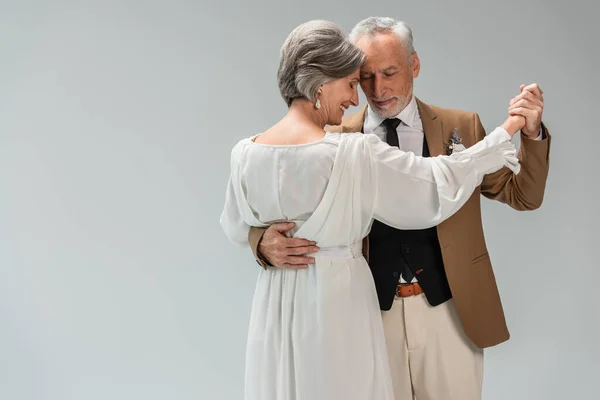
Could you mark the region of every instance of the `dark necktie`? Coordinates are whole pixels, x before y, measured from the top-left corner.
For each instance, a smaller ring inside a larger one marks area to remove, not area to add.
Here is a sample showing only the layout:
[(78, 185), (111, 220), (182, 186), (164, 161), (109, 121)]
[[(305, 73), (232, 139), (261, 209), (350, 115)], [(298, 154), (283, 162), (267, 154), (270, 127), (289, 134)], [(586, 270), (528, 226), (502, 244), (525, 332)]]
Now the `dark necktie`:
[(399, 118), (392, 118), (390, 119), (385, 119), (382, 124), (386, 129), (386, 142), (391, 146), (399, 147), (399, 143), (397, 129), (401, 122)]
[[(386, 142), (391, 146), (399, 147), (399, 142), (397, 129), (401, 122), (399, 118), (392, 118), (390, 119), (385, 119), (382, 124), (386, 129)], [(407, 283), (411, 283), (414, 276), (412, 272), (409, 268), (405, 262), (402, 272), (402, 276)]]

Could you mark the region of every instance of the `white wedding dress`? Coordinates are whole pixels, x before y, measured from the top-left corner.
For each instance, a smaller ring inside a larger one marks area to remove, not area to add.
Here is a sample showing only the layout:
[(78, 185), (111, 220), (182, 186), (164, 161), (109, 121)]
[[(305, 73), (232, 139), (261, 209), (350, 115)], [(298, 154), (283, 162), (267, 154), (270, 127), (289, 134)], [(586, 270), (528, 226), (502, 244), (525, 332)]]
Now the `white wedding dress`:
[(245, 246), (250, 226), (265, 227), (278, 221), (295, 221), (294, 236), (315, 240), (322, 250), (315, 254), (315, 263), (302, 270), (272, 268), (260, 270), (252, 306), (246, 356), (245, 400), (394, 400), (379, 306), (372, 275), (361, 251), (361, 241), (368, 234), (374, 218), (399, 229), (419, 229), (435, 226), (453, 214), (466, 202), (485, 174), (496, 171), (505, 165), (518, 173), (519, 167), (515, 149), (507, 132), (498, 128), (482, 141), (468, 149), (448, 157), (421, 158), (390, 147), (374, 135), (327, 133), (323, 140), (305, 145), (285, 146), (258, 144), (250, 138), (242, 140), (234, 147), (231, 157), (231, 172), (221, 224), (230, 241)]

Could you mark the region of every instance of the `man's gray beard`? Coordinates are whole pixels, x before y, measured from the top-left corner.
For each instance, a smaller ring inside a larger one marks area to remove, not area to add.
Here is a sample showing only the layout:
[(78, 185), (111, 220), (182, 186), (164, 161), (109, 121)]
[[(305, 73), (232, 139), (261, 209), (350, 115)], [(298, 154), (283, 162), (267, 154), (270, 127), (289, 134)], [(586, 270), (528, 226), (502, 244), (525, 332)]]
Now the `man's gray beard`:
[(399, 98), (396, 106), (392, 109), (386, 110), (382, 110), (378, 108), (369, 101), (369, 104), (372, 110), (381, 118), (385, 119), (394, 117), (400, 113), (409, 103), (412, 95), (406, 99), (402, 99), (402, 102)]

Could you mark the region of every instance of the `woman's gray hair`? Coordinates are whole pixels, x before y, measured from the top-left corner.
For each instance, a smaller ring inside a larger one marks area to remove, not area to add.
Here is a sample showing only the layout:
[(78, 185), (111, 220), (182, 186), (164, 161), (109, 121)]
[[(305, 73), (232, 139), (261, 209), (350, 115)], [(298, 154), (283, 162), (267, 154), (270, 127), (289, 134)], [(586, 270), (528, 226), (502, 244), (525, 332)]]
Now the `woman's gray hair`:
[(289, 107), (295, 98), (302, 98), (314, 101), (320, 87), (326, 83), (349, 75), (361, 67), (364, 61), (365, 55), (360, 49), (349, 41), (342, 29), (332, 22), (321, 20), (313, 20), (300, 25), (291, 32), (282, 46), (279, 69), (277, 75), (279, 88), (282, 96)]
[(408, 53), (408, 56), (414, 54), (413, 37), (412, 30), (405, 22), (397, 21), (392, 18), (386, 17), (370, 17), (359, 22), (352, 30), (349, 36), (352, 43), (356, 43), (360, 38), (366, 35), (372, 37), (377, 34), (384, 33), (393, 33), (400, 39)]

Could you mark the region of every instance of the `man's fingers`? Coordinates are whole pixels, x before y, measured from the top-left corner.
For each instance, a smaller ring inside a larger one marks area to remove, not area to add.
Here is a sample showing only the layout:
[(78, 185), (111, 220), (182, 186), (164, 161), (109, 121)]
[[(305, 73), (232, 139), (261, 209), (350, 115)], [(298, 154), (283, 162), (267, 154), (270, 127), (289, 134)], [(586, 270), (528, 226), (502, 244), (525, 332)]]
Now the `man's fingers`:
[(509, 109), (509, 115), (518, 115), (522, 116), (526, 118), (530, 118), (534, 116), (534, 111), (530, 109), (522, 107), (518, 107), (514, 108)]
[(306, 246), (304, 247), (296, 247), (287, 249), (288, 256), (289, 255), (302, 255), (306, 254), (315, 253), (319, 251), (319, 248), (315, 246)]
[(521, 100), (517, 100), (513, 105), (509, 107), (509, 109), (518, 108), (525, 108), (530, 103), (529, 101), (524, 99), (519, 99)]
[(532, 91), (526, 90), (519, 95), (520, 98), (524, 98), (532, 101), (537, 102), (543, 103), (543, 97), (542, 95), (538, 95)]
[(521, 89), (521, 92), (525, 91), (529, 91), (533, 93), (537, 96), (541, 97), (543, 95), (543, 91), (536, 82), (532, 84), (528, 85)]
[(537, 83), (533, 83), (529, 85), (526, 85), (524, 89), (525, 90), (532, 90), (540, 94), (544, 93)]
[(287, 222), (283, 223), (275, 223), (269, 226), (271, 228), (276, 231), (281, 233), (286, 232), (292, 229), (295, 225), (295, 223), (291, 222)]
[(296, 247), (304, 247), (313, 246), (317, 243), (316, 242), (307, 240), (308, 239), (296, 238), (290, 238), (286, 240), (286, 246), (291, 248)]
[(509, 107), (509, 109), (514, 108), (522, 107), (523, 108), (528, 108), (532, 109), (538, 106), (538, 105), (531, 101), (526, 99), (521, 99), (517, 101), (514, 104)]
[(529, 91), (524, 91), (519, 95), (513, 98), (510, 103), (513, 103), (522, 99), (524, 99), (543, 105), (543, 98), (537, 96), (533, 93)]
[(515, 97), (518, 99), (527, 99), (531, 101), (539, 101), (541, 100), (539, 96), (536, 96), (533, 92), (526, 90), (519, 95)]
[(281, 268), (292, 269), (304, 269), (308, 267), (308, 265), (306, 264), (300, 264), (296, 265), (292, 264), (286, 264), (288, 263), (281, 265)]
[(286, 264), (295, 265), (312, 264), (316, 261), (313, 257), (295, 256), (288, 256), (283, 259), (283, 263)]
[(509, 101), (509, 105), (511, 106), (515, 104), (517, 102), (521, 100), (528, 100), (528, 101), (537, 103), (541, 104), (544, 102), (538, 97), (537, 97), (532, 93), (528, 91), (525, 91), (520, 94), (514, 97)]
[(513, 111), (516, 110), (520, 110), (516, 112), (519, 114), (524, 113), (528, 114), (526, 116), (538, 118), (538, 116), (542, 114), (542, 108), (538, 107), (522, 106), (515, 106), (508, 109), (509, 115), (513, 115)]
[(521, 99), (514, 103), (509, 107), (509, 110), (513, 108), (520, 107), (527, 108), (541, 112), (543, 109), (543, 103), (539, 101), (532, 101), (525, 99)]

